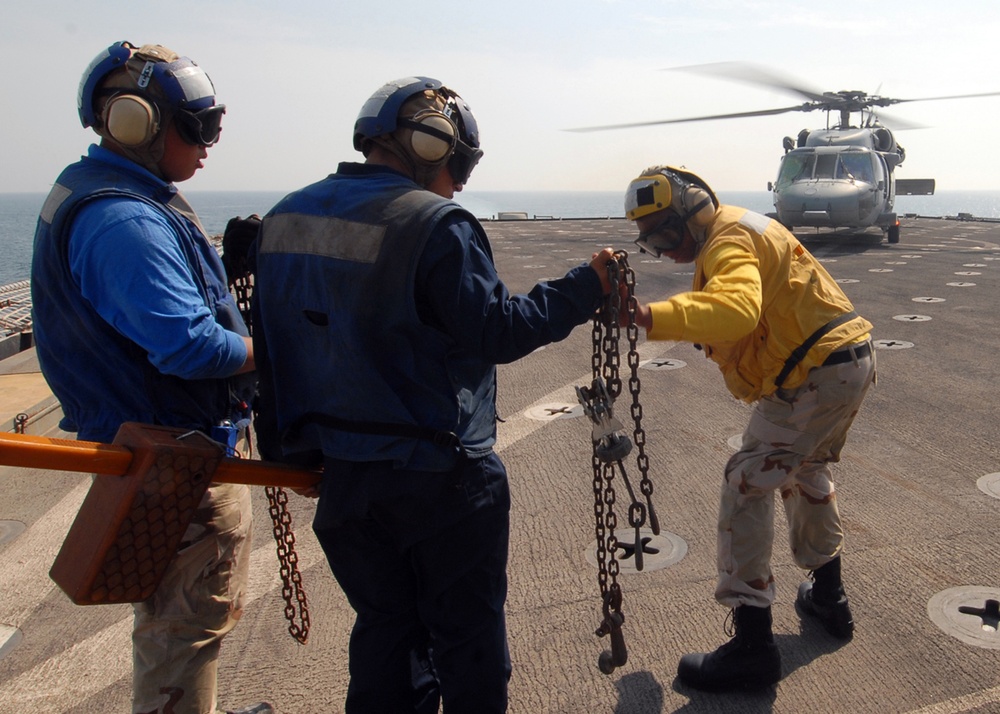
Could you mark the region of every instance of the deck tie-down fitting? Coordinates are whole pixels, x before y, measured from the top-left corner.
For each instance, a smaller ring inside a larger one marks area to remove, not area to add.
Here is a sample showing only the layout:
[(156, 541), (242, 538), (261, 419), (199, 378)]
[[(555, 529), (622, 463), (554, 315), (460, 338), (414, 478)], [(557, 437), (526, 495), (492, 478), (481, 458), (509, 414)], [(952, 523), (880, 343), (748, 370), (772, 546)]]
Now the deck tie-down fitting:
[(983, 608), (977, 608), (969, 606), (959, 606), (958, 611), (963, 614), (976, 616), (982, 618), (982, 630), (989, 632), (996, 632), (1000, 626), (1000, 601), (993, 599), (987, 599)]

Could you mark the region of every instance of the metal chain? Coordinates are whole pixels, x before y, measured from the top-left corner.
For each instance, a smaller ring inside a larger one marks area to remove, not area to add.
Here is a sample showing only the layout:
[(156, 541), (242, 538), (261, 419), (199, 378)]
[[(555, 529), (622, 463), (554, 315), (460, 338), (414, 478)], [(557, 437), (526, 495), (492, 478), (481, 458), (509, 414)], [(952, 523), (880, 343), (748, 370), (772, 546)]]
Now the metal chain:
[[(291, 516), (287, 509), (288, 495), (282, 487), (265, 487), (276, 545), (280, 576), (282, 580), (282, 594), (285, 601), (285, 616), (289, 623), (288, 630), (292, 637), (302, 644), (306, 644), (309, 628), (309, 616), (307, 602), (298, 565), (298, 558), (295, 549), (295, 538), (291, 523)], [(253, 331), (251, 307), (251, 300), (253, 289), (253, 274), (248, 271), (232, 280), (230, 286), (249, 333)]]
[[(603, 350), (604, 362), (599, 372), (594, 373), (595, 378), (604, 376), (610, 398), (616, 399), (621, 391), (619, 342), (620, 338), (619, 318), (621, 309), (619, 286), (621, 275), (622, 265), (616, 260), (609, 263), (607, 268), (612, 289), (605, 306), (606, 310), (602, 309), (595, 318), (596, 329), (600, 330), (602, 321), (604, 328), (603, 340), (600, 345), (595, 344), (595, 353), (600, 362), (600, 350)], [(601, 321), (602, 313), (606, 319)], [(621, 253), (615, 253), (617, 259)]]
[(230, 286), (234, 294), (239, 311), (250, 333), (252, 334), (251, 299), (253, 288), (253, 275), (249, 272), (231, 281)]
[(638, 375), (639, 363), (638, 346), (639, 328), (636, 318), (638, 307), (638, 300), (635, 296), (635, 272), (628, 267), (627, 254), (621, 258), (625, 275), (628, 297), (628, 309), (629, 317), (627, 329), (627, 338), (629, 343), (628, 364), (630, 369), (629, 388), (632, 397), (631, 414), (634, 424), (633, 439), (638, 451), (636, 462), (641, 475), (640, 488), (645, 500), (651, 531), (657, 536), (660, 532), (658, 517), (652, 501), (653, 485), (649, 477), (649, 460), (645, 452), (646, 438), (642, 423), (643, 412), (640, 397), (641, 384)]
[(292, 528), (290, 514), (287, 508), (288, 496), (284, 489), (277, 487), (264, 487), (269, 503), (269, 510), (273, 524), (273, 532), (277, 547), (277, 553), (280, 566), (280, 575), (283, 583), (282, 594), (286, 603), (285, 616), (289, 623), (288, 630), (292, 637), (302, 644), (307, 642), (310, 624), (307, 600), (302, 585), (301, 577), (298, 567), (298, 558), (294, 548), (295, 538)]
[[(618, 251), (607, 267), (611, 288), (610, 295), (594, 318), (592, 334), (593, 346), (592, 369), (593, 382), (591, 388), (576, 388), (585, 412), (595, 423), (592, 454), (595, 526), (597, 546), (598, 582), (602, 599), (603, 620), (595, 633), (600, 637), (611, 635), (611, 650), (603, 652), (598, 662), (602, 672), (609, 674), (627, 662), (627, 653), (621, 628), (624, 622), (622, 610), (622, 592), (617, 580), (621, 567), (616, 556), (619, 546), (616, 534), (617, 516), (614, 509), (617, 499), (614, 481), (617, 469), (630, 497), (628, 512), (629, 524), (635, 531), (635, 561), (637, 570), (642, 570), (642, 545), (639, 531), (648, 519), (654, 533), (659, 534), (659, 526), (651, 499), (653, 488), (648, 476), (648, 458), (645, 453), (645, 434), (641, 424), (642, 410), (639, 399), (640, 391), (638, 347), (637, 302), (634, 294), (635, 276), (628, 264), (626, 252)], [(633, 438), (638, 447), (637, 464), (642, 475), (640, 489), (646, 504), (638, 502), (622, 460), (630, 453), (632, 442), (617, 432), (624, 428), (613, 416), (611, 406), (622, 390), (620, 371), (620, 317), (622, 309), (620, 287), (623, 283), (626, 289), (628, 318), (627, 322), (629, 389), (632, 399)]]

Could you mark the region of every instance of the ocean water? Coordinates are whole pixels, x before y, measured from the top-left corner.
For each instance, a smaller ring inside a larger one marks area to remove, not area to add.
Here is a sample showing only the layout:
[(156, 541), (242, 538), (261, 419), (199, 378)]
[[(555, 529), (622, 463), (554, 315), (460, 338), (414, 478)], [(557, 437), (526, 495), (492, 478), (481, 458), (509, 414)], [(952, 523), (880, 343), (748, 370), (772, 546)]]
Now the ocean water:
[[(464, 190), (455, 199), (480, 219), (490, 220), (505, 212), (525, 212), (529, 218), (602, 218), (623, 216), (622, 192), (612, 191), (477, 192)], [(38, 214), (46, 194), (27, 194), (0, 194), (0, 286), (28, 279), (30, 274), (31, 246)], [(221, 234), (230, 217), (265, 213), (287, 192), (227, 192), (193, 191), (186, 194), (210, 234)], [(932, 196), (904, 196), (896, 198), (897, 213), (925, 216), (954, 216), (964, 212), (982, 218), (1000, 219), (1000, 191), (951, 192), (945, 191)], [(765, 191), (743, 192), (719, 191), (721, 202), (742, 206), (763, 213), (773, 210), (770, 193)]]

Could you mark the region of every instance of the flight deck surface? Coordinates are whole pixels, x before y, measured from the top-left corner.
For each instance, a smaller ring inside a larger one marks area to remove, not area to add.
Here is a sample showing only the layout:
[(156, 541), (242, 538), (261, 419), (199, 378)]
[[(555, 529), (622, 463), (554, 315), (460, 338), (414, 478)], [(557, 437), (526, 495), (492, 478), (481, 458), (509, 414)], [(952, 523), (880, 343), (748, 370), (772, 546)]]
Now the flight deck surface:
[[(596, 568), (590, 425), (579, 413), (574, 387), (591, 383), (592, 333), (586, 324), (566, 339), (499, 368), (499, 453), (508, 467), (513, 500), (507, 612), (511, 654), (510, 711), (514, 714), (544, 712), (574, 714), (842, 713), (958, 714), (1000, 712), (1000, 633), (983, 628), (984, 618), (967, 613), (1000, 598), (1000, 428), (996, 414), (1000, 401), (1000, 223), (917, 218), (904, 220), (900, 243), (799, 235), (872, 324), (879, 374), (834, 471), (846, 534), (844, 578), (857, 626), (853, 642), (841, 643), (795, 613), (795, 589), (805, 576), (790, 559), (781, 505), (776, 504), (774, 631), (783, 662), (783, 680), (774, 688), (755, 693), (705, 694), (677, 683), (676, 663), (683, 653), (710, 651), (725, 641), (726, 610), (714, 602), (716, 511), (722, 471), (750, 415), (750, 407), (729, 397), (716, 365), (687, 343), (639, 341), (641, 400), (654, 499), (662, 530), (642, 572), (621, 567), (628, 663), (606, 677), (596, 664), (609, 639), (594, 636), (602, 618)], [(50, 579), (47, 573), (89, 485), (89, 475), (0, 466), (0, 713), (69, 714), (128, 711), (131, 685), (130, 605), (75, 607)], [(309, 528), (315, 502), (290, 495), (298, 558), (309, 603), (311, 634), (304, 647), (289, 637), (264, 489), (256, 489), (254, 545), (249, 601), (242, 621), (224, 642), (220, 663), (220, 708), (267, 699), (283, 714), (341, 711), (348, 680), (347, 649), (353, 616)], [(691, 266), (656, 260), (633, 249), (634, 225), (616, 220), (509, 221), (485, 223), (500, 273), (513, 293), (527, 291), (538, 280), (560, 276), (605, 245), (627, 250), (642, 301), (664, 298), (691, 286)], [(30, 366), (4, 372), (0, 361), (0, 413), (5, 431), (13, 431), (12, 417), (52, 398)], [(619, 539), (630, 539), (624, 515), (619, 515)]]

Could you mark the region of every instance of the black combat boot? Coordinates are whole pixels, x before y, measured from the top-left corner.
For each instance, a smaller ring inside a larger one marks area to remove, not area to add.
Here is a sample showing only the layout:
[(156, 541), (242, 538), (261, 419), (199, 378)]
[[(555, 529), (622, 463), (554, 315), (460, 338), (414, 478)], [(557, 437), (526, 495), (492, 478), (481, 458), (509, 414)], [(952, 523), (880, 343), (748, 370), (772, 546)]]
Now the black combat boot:
[(735, 634), (732, 639), (710, 654), (685, 654), (678, 664), (678, 677), (685, 684), (703, 690), (754, 689), (771, 686), (781, 680), (781, 666), (780, 653), (773, 639), (771, 609), (743, 605), (733, 611)]
[(839, 556), (811, 573), (812, 581), (803, 582), (799, 587), (796, 604), (803, 614), (817, 618), (830, 635), (842, 640), (849, 640), (853, 638), (854, 624), (852, 615), (841, 579), (841, 560)]

